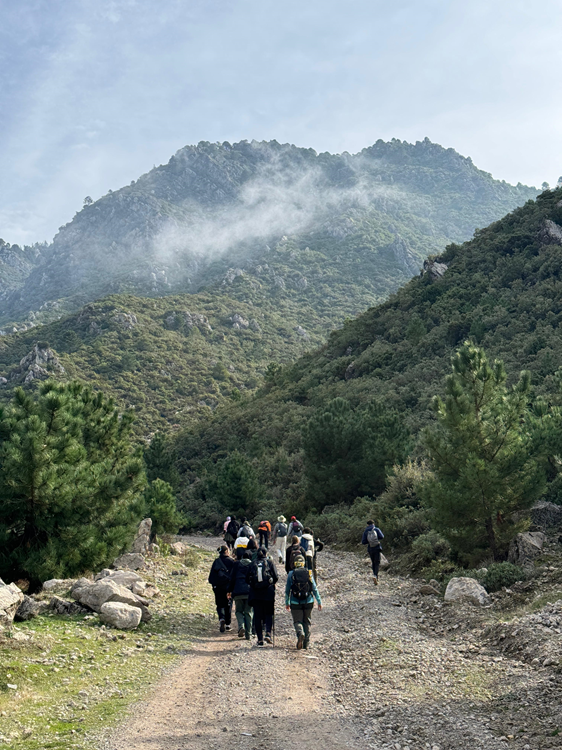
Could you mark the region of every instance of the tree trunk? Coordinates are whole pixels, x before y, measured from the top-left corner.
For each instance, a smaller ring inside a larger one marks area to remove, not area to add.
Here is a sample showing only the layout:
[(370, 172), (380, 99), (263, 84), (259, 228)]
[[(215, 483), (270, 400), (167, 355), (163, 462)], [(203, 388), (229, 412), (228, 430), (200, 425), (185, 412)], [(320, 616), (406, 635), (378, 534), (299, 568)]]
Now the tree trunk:
[(499, 561), (499, 555), (496, 542), (496, 538), (493, 526), (493, 522), (490, 517), (486, 519), (485, 524), (489, 545), (493, 555), (494, 561)]

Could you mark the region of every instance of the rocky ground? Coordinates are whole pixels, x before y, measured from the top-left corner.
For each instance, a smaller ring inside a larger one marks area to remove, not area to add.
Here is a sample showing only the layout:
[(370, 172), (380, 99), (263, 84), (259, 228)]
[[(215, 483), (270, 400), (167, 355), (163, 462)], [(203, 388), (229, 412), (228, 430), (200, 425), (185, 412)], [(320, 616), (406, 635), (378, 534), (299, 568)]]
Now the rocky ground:
[[(562, 684), (559, 659), (562, 607), (555, 600), (534, 612), (527, 605), (537, 591), (503, 592), (495, 596), (489, 609), (467, 605), (444, 605), (440, 597), (419, 595), (419, 582), (384, 575), (376, 588), (363, 561), (351, 553), (322, 552), (319, 585), (325, 604), (323, 612), (313, 611), (313, 649), (297, 653), (290, 615), (282, 609), (282, 596), (278, 597), (275, 648), (258, 649), (253, 643), (240, 642), (234, 633), (219, 634), (216, 624), (188, 651), (179, 666), (166, 676), (146, 702), (139, 704), (114, 735), (102, 743), (104, 750), (198, 750), (228, 747), (242, 750), (341, 747), (381, 750), (456, 750), (460, 748), (538, 750), (562, 747)], [(217, 541), (191, 538), (190, 542), (216, 547)], [(558, 572), (557, 566), (546, 566), (548, 582)], [(521, 612), (507, 611), (507, 599), (519, 605)]]

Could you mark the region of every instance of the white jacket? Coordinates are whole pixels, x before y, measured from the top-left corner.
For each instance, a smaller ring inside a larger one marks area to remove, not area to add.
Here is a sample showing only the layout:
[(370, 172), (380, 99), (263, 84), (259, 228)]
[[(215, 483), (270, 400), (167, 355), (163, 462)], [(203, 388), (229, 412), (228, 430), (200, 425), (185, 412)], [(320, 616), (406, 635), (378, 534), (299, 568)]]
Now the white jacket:
[(313, 536), (309, 534), (303, 534), (301, 538), (307, 540), (308, 544), (308, 547), (306, 551), (306, 557), (313, 557), (314, 555), (314, 543)]

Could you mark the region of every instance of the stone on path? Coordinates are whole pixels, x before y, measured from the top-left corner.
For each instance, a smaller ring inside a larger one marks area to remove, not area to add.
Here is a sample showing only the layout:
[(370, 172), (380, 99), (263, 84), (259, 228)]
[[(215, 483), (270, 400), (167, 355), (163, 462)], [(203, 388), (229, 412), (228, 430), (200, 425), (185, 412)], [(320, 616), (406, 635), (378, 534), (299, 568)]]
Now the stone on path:
[(489, 596), (485, 589), (475, 579), (467, 577), (455, 577), (450, 580), (445, 592), (444, 601), (447, 603), (453, 603), (459, 601), (469, 601), (476, 605), (483, 606), (487, 605), (491, 602)]

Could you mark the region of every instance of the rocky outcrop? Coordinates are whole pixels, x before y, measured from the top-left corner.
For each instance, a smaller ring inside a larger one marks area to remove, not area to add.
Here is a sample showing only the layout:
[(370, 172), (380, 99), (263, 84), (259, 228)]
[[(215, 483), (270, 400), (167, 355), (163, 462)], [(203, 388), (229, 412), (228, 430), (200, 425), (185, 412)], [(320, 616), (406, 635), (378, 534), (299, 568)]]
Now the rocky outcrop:
[(196, 328), (212, 331), (212, 328), (206, 316), (198, 313), (192, 313), (183, 309), (182, 311), (175, 311), (167, 313), (164, 318), (165, 327), (171, 330), (175, 330), (184, 327), (188, 329)]
[(58, 594), (65, 593), (69, 591), (76, 582), (76, 579), (51, 579), (44, 582), (42, 586), (42, 593)]
[(445, 592), (444, 599), (445, 603), (453, 603), (463, 601), (467, 601), (480, 606), (487, 606), (490, 602), (490, 598), (484, 587), (479, 584), (475, 579), (467, 577), (455, 577), (450, 580)]
[(545, 534), (541, 532), (524, 532), (517, 535), (511, 542), (508, 555), (508, 561), (513, 564), (523, 566), (531, 564), (533, 559), (541, 554), (545, 538)]
[(141, 617), (143, 621), (149, 621), (151, 617), (147, 607), (148, 601), (140, 597), (124, 586), (118, 584), (109, 577), (105, 577), (98, 581), (93, 582), (86, 579), (79, 579), (72, 589), (71, 593), (72, 597), (82, 605), (96, 612), (100, 613), (103, 605), (109, 602), (126, 604), (132, 607), (138, 608), (141, 612)]
[(562, 523), (562, 506), (552, 503), (544, 501), (539, 501), (531, 509), (530, 514), (532, 522), (537, 526), (544, 528), (548, 528), (557, 526)]
[(18, 367), (11, 372), (9, 376), (10, 381), (27, 384), (35, 380), (43, 380), (47, 379), (55, 374), (62, 374), (66, 372), (52, 349), (39, 343), (34, 346), (32, 351), (23, 358), (21, 360)]
[(129, 630), (137, 628), (141, 620), (141, 611), (136, 607), (117, 602), (107, 602), (101, 606), (100, 613), (100, 619), (105, 623), (119, 629)]
[(34, 618), (48, 610), (49, 610), (49, 602), (37, 600), (32, 597), (24, 595), (24, 598), (17, 610), (15, 616), (15, 621), (27, 621)]
[(447, 264), (433, 260), (425, 260), (423, 266), (422, 270), (421, 275), (428, 275), (432, 281), (437, 281), (443, 278), (444, 275), (448, 268)]
[(149, 552), (150, 541), (152, 526), (152, 519), (146, 517), (140, 524), (135, 538), (133, 542), (132, 551), (134, 553), (139, 553), (143, 555)]
[(308, 333), (304, 328), (299, 325), (296, 325), (293, 330), (297, 333), (297, 335), (301, 337), (306, 341), (310, 340), (310, 337)]
[(24, 594), (14, 583), (6, 584), (0, 578), (0, 628), (9, 627), (13, 621), (17, 611), (24, 599)]
[(562, 245), (562, 227), (551, 220), (545, 219), (543, 226), (540, 231), (539, 236), (540, 241), (546, 244), (555, 244)]
[(87, 614), (90, 610), (82, 606), (75, 601), (70, 601), (58, 596), (53, 596), (49, 602), (49, 610), (55, 614), (63, 616), (69, 616), (81, 614)]
[(236, 313), (231, 316), (227, 319), (232, 323), (232, 328), (237, 330), (242, 329), (246, 329), (250, 327), (250, 322), (241, 315)]

